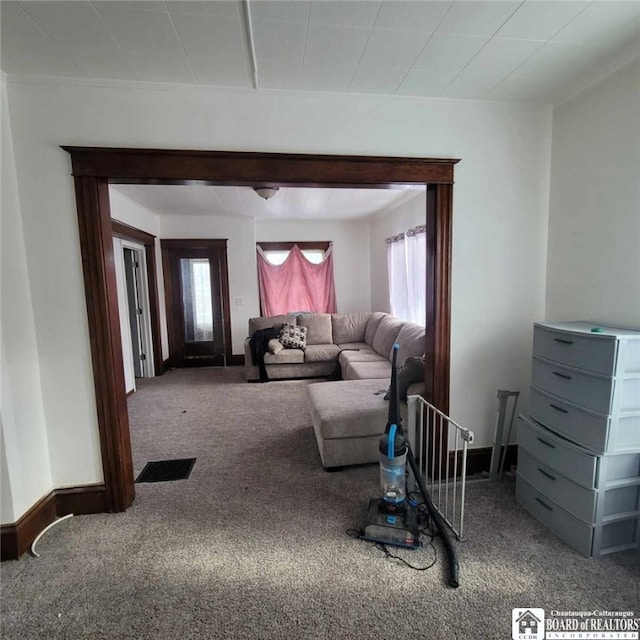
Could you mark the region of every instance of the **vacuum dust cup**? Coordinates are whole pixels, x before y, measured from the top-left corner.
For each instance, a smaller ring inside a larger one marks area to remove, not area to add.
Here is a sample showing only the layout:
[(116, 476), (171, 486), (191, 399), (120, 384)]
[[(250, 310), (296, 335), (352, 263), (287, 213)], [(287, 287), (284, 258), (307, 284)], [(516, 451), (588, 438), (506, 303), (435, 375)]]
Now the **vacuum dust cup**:
[(404, 503), (406, 496), (406, 482), (405, 477), (407, 449), (404, 439), (400, 433), (398, 433), (396, 424), (391, 424), (387, 433), (383, 435), (380, 441), (380, 469), (381, 495), (383, 502), (391, 506), (399, 506)]
[(383, 501), (392, 505), (399, 505), (403, 503), (406, 497), (406, 484), (405, 480), (406, 458), (406, 454), (390, 458), (385, 455), (381, 455), (380, 464), (380, 480), (382, 493), (381, 497)]

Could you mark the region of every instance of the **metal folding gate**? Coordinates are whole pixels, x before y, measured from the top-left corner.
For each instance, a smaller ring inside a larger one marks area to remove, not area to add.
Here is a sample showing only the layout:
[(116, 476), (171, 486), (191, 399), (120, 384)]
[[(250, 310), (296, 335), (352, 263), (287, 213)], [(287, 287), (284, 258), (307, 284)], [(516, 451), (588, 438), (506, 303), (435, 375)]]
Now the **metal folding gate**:
[(408, 406), (407, 435), (416, 459), (417, 465), (434, 506), (459, 540), (463, 537), (467, 455), (468, 444), (473, 442), (474, 436), (473, 432), (457, 423), (421, 397), (422, 396), (408, 396)]

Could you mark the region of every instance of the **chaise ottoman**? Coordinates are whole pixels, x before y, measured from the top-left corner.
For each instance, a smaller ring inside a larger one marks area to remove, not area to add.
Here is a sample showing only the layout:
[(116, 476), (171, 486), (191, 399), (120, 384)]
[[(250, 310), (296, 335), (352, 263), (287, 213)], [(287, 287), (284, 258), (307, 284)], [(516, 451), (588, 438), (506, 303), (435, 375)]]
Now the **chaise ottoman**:
[(323, 466), (327, 468), (378, 462), (379, 458), (378, 448), (380, 437), (384, 433), (388, 417), (389, 402), (383, 399), (388, 382), (380, 379), (371, 380), (353, 380), (315, 383), (307, 385), (307, 390), (310, 413)]

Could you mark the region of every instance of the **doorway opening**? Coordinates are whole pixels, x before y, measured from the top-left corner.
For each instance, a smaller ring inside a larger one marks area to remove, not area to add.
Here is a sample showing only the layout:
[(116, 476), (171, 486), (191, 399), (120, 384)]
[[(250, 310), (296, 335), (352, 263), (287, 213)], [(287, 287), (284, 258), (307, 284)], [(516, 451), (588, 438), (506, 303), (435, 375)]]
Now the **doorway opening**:
[(109, 194), (109, 183), (242, 185), (255, 187), (286, 186), (388, 188), (396, 184), (424, 186), (427, 191), (425, 216), (428, 242), (426, 267), (426, 399), (447, 414), (449, 402), (453, 170), (458, 159), (445, 159), (231, 152), (75, 147), (63, 146), (71, 156), (78, 216), (99, 431), (105, 484), (106, 509), (110, 511), (124, 511), (132, 504), (135, 492), (123, 367), (111, 225)]
[(143, 286), (140, 275), (140, 264), (143, 259), (143, 253), (137, 248), (123, 246), (124, 273), (126, 286), (129, 335), (131, 347), (131, 358), (135, 378), (147, 377), (146, 354), (148, 350), (145, 346), (148, 333), (146, 325), (148, 315), (144, 313)]
[(196, 240), (172, 239), (161, 239), (170, 356), (170, 367), (224, 366), (230, 363), (232, 356), (230, 309), (228, 284), (227, 241), (211, 239)]

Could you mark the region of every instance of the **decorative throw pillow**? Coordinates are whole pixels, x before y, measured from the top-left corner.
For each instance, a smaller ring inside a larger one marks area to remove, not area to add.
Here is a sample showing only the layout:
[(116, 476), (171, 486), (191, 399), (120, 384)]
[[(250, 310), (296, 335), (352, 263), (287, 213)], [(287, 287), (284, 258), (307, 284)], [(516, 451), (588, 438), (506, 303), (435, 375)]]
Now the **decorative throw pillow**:
[(284, 345), (281, 343), (279, 339), (274, 338), (274, 339), (269, 340), (268, 344), (268, 348), (270, 353), (275, 354), (279, 353), (283, 348), (284, 350)]
[(289, 324), (288, 323), (283, 326), (278, 340), (286, 347), (291, 348), (304, 349), (306, 345), (307, 327)]
[[(425, 358), (424, 357), (408, 357), (405, 361), (402, 367), (399, 368), (397, 374), (397, 383), (400, 400), (406, 402), (407, 398), (407, 390), (410, 385), (417, 382), (423, 382), (425, 378)], [(388, 401), (390, 397), (390, 387), (384, 397)]]

